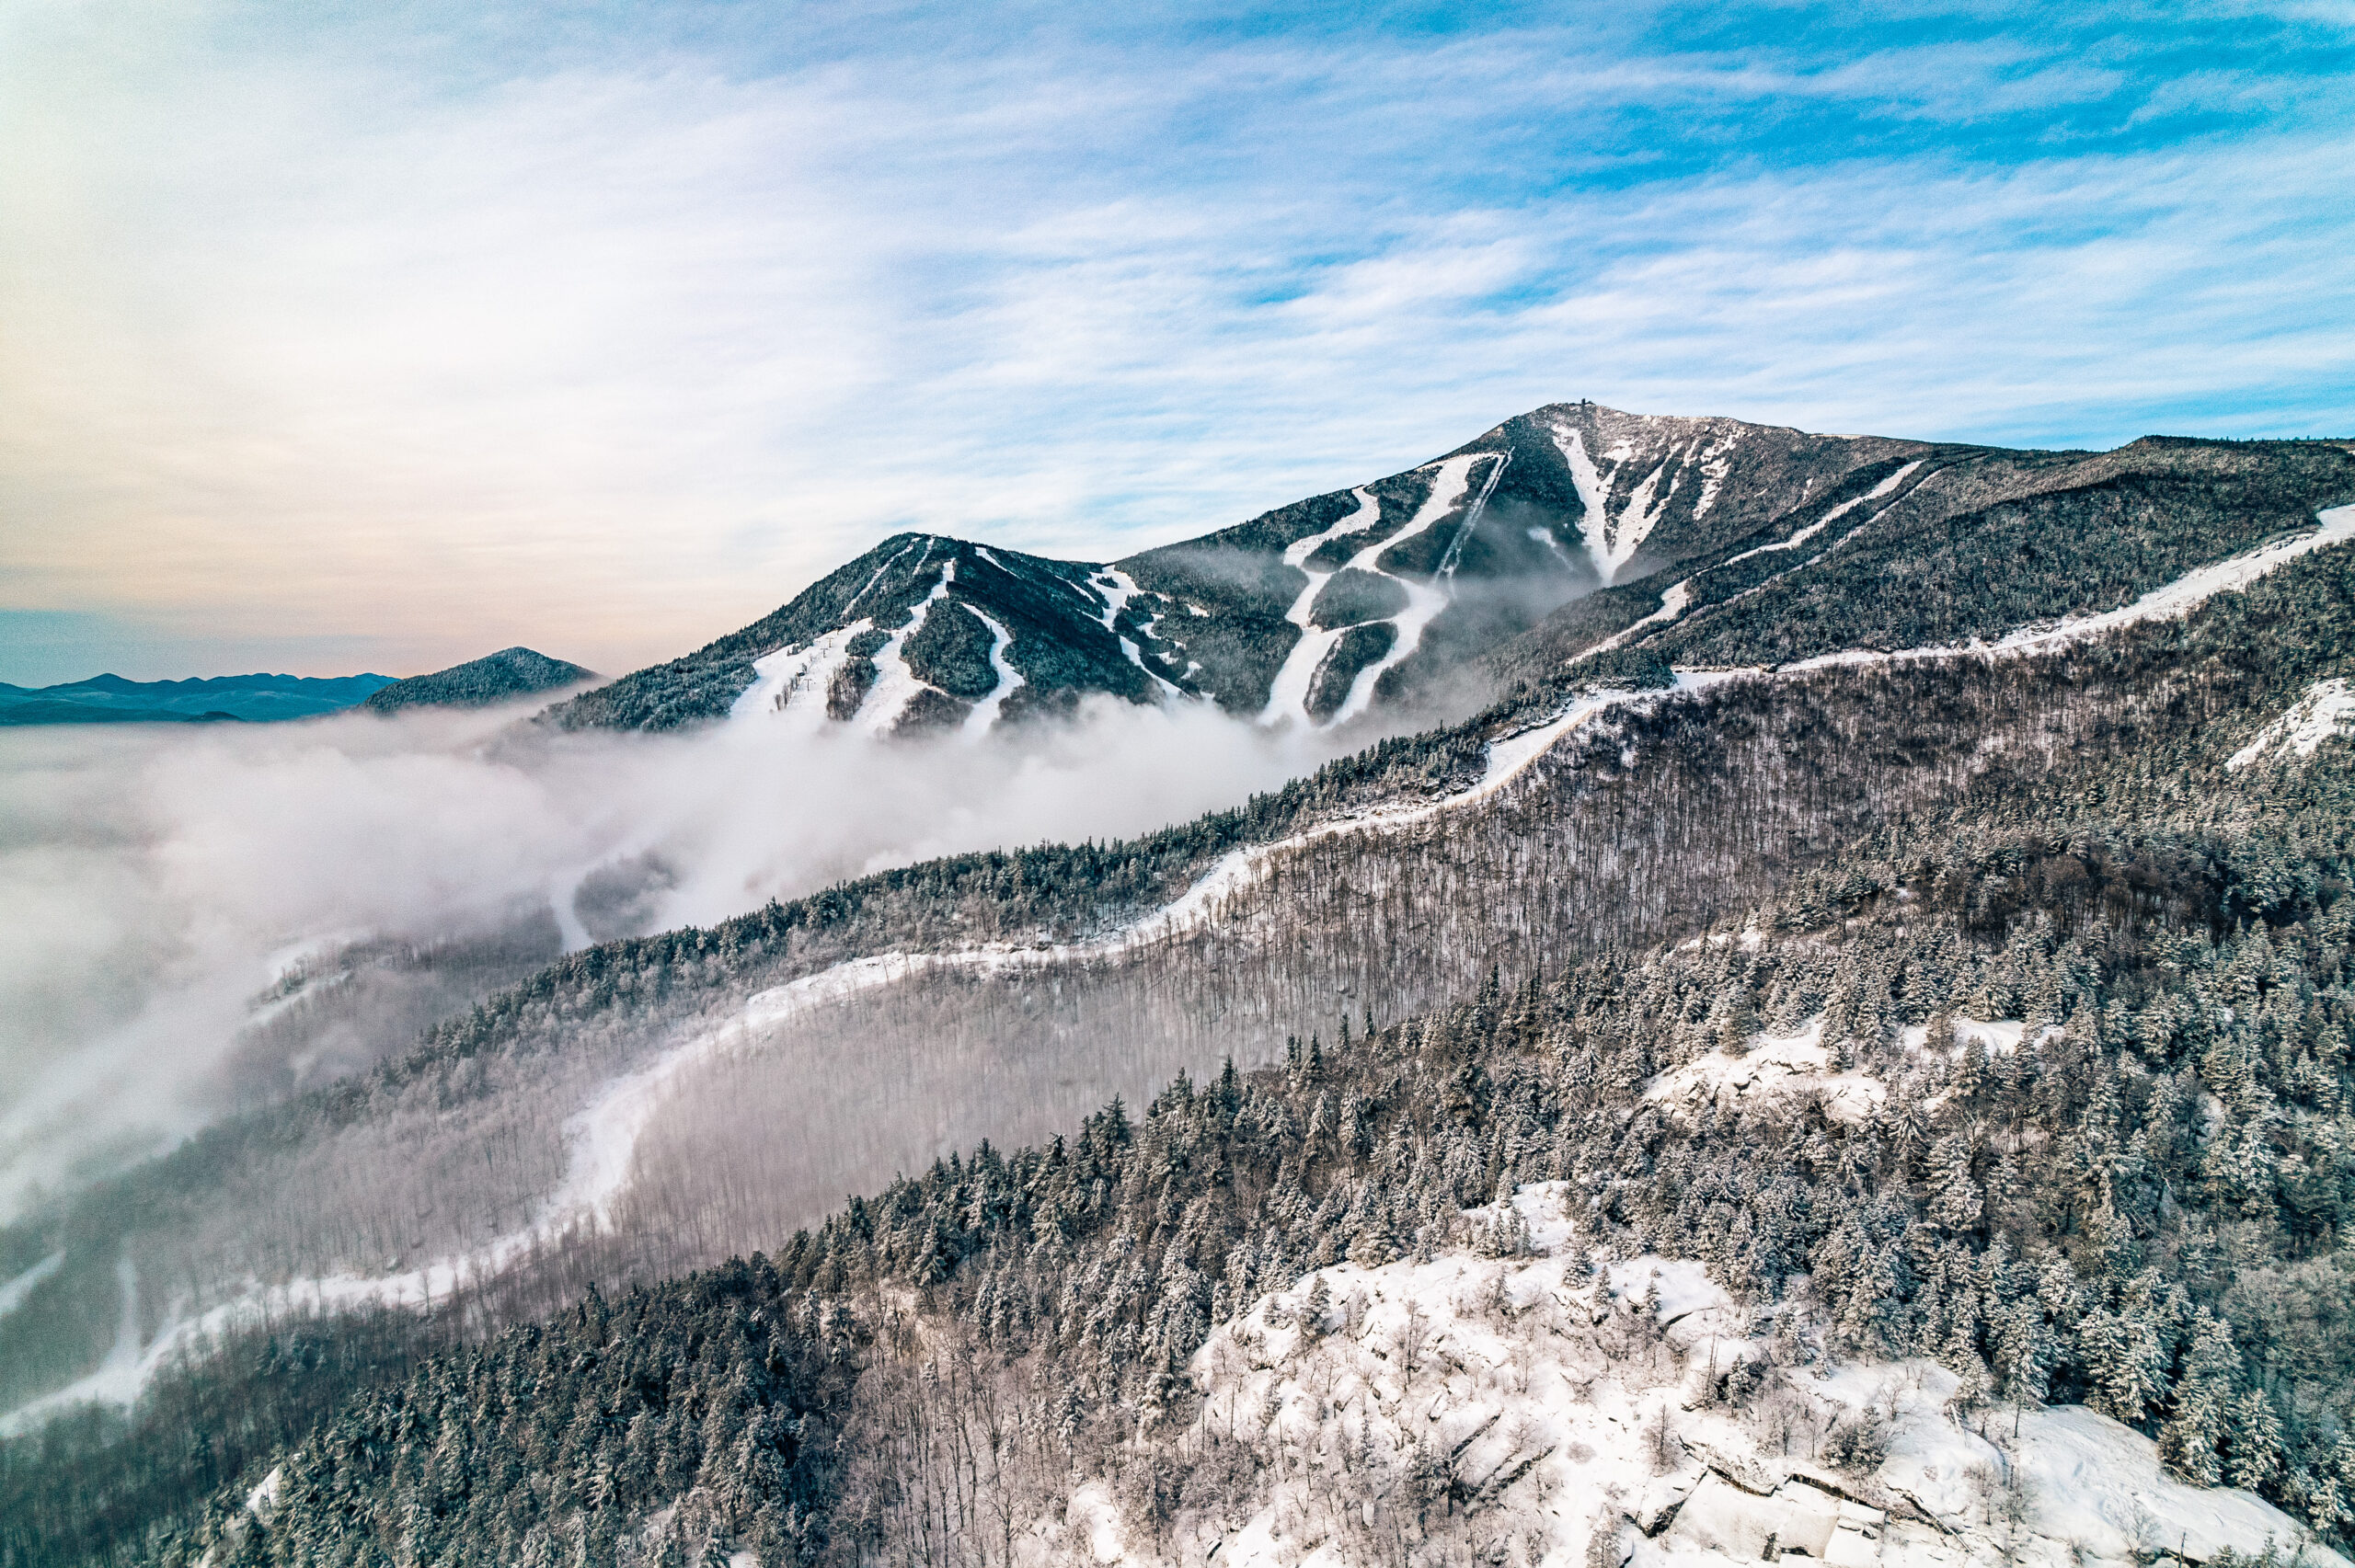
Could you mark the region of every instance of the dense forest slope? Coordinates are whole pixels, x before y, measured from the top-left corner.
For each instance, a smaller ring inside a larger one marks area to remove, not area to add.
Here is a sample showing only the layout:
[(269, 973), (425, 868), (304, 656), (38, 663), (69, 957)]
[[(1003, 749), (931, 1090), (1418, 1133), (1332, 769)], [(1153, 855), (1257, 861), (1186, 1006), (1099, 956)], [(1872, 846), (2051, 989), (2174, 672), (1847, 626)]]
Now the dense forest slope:
[[(1143, 840), (929, 862), (723, 923), (571, 955), (370, 1075), (248, 1117), (0, 1232), (0, 1475), (9, 1561), (172, 1558), (192, 1540), (285, 1561), (724, 1549), (778, 1554), (1020, 1554), (1092, 1516), (1137, 1555), (1198, 1555), (1224, 1531), (1318, 1526), (1347, 1560), (1465, 1551), (1503, 1493), (1564, 1461), (1469, 1438), (1442, 1464), (1373, 1423), (1345, 1459), (1324, 1415), (1204, 1455), (1209, 1335), (1339, 1263), (1372, 1270), (1476, 1242), (1463, 1213), (1534, 1182), (1584, 1195), (1566, 1265), (1657, 1256), (1701, 1264), (1752, 1328), (1758, 1378), (1709, 1407), (1900, 1431), (1914, 1417), (1794, 1381), (1836, 1363), (1939, 1361), (1962, 1402), (2085, 1402), (2204, 1485), (2201, 1450), (2178, 1430), (2193, 1388), (2213, 1463), (2329, 1533), (2349, 1384), (2336, 1317), (2345, 1131), (2346, 659), (2355, 641), (2355, 465), (2338, 447), (2141, 446), (2041, 465), (2046, 486), (1913, 524), (1947, 470), (1900, 452), (1827, 504), (1791, 578), (1631, 602), (1630, 623), (1535, 658), (1471, 722), (1375, 748), (1243, 807)], [(983, 1406), (1016, 1425), (989, 1482), (929, 1466)], [(949, 1407), (922, 1370), (941, 1336), (969, 1336), (984, 1368)], [(1745, 605), (1775, 591), (1814, 609), (1769, 668)], [(959, 1158), (881, 1201), (839, 1202), (987, 1140), (1033, 1151)], [(1993, 1309), (2032, 1288), (2045, 1307), (2033, 1357)], [(1226, 1060), (1287, 1067), (1219, 1081), (1233, 1126), (1199, 1124), (1207, 1082)], [(1617, 1335), (1612, 1292), (1565, 1271), (1563, 1299)], [(1287, 1479), (1360, 1463), (1367, 1494), (1286, 1492)], [(251, 1487), (283, 1446), (296, 1453), (256, 1510), (219, 1488)], [(1621, 1524), (1586, 1512), (1552, 1540), (1621, 1539)], [(2246, 996), (2228, 978), (2258, 940), (2276, 956)], [(1144, 1124), (1094, 1111), (1115, 1093), (1155, 1104)], [(1871, 1446), (1833, 1448), (1865, 1495)], [(757, 1249), (768, 1261), (652, 1284)], [(1960, 1171), (1980, 1208), (1937, 1210)], [(2022, 1511), (1999, 1486), (1969, 1508)], [(1694, 1377), (1689, 1345), (1652, 1368)]]

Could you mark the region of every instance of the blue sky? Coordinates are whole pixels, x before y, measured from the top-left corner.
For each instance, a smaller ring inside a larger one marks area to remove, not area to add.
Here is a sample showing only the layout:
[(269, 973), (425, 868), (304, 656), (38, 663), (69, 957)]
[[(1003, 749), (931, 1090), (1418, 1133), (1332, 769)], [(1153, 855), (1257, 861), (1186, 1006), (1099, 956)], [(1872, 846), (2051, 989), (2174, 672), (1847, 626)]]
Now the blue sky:
[(2007, 7), (546, 6), (0, 4), (0, 680), (431, 668), (518, 641), (617, 671), (731, 630), (894, 529), (926, 527), (1052, 553), (1108, 557), (1411, 464), (1536, 403), (1587, 395), (1622, 407), (2009, 444), (2108, 446), (2146, 432), (2355, 435), (2355, 6)]

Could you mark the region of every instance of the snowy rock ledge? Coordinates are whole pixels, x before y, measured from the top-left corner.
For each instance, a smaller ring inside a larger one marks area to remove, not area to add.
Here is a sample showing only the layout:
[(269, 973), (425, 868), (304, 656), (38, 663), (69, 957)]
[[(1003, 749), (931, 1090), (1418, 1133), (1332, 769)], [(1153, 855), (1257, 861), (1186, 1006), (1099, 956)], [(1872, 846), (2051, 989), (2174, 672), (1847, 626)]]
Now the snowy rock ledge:
[(1308, 1275), (1215, 1331), (1189, 1367), (1202, 1406), (1166, 1463), (1184, 1491), (1173, 1523), (1131, 1521), (1105, 1486), (1082, 1487), (1047, 1554), (1074, 1562), (1211, 1563), (1217, 1568), (1333, 1568), (1369, 1563), (1549, 1564), (1592, 1568), (1737, 1562), (2125, 1564), (2303, 1551), (2312, 1568), (2347, 1568), (2292, 1518), (2248, 1493), (2188, 1487), (2165, 1475), (2151, 1440), (2088, 1409), (1959, 1409), (1957, 1378), (1933, 1362), (1830, 1365), (1802, 1304), (1755, 1312), (1737, 1306), (1694, 1262), (1647, 1257), (1606, 1265), (1580, 1246), (1562, 1183), (1522, 1186), (1508, 1205), (1473, 1210), (1476, 1251)]

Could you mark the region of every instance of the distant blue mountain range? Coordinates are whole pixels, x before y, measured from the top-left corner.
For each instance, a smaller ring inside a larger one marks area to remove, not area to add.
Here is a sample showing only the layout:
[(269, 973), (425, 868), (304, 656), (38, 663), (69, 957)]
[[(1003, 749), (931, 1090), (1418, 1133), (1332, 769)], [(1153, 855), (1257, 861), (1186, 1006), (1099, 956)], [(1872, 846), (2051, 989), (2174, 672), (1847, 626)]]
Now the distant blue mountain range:
[(111, 674), (40, 688), (23, 688), (0, 681), (0, 726), (67, 723), (266, 721), (306, 717), (356, 706), (380, 689), (395, 684), (394, 678), (372, 672), (333, 679), (257, 674), (140, 682)]

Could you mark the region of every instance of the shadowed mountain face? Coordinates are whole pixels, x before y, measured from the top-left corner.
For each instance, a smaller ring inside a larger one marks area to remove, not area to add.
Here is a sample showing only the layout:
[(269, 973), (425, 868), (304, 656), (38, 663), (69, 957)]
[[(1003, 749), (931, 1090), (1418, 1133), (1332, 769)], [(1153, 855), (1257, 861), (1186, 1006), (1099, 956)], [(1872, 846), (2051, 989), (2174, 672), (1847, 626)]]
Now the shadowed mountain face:
[(593, 679), (594, 671), (521, 647), (515, 647), (429, 674), (395, 681), (368, 696), (365, 705), (375, 711), (387, 713), (409, 706), (480, 707)]
[(1514, 418), (1443, 458), (1362, 486), (1299, 501), (1225, 530), (1106, 564), (1063, 562), (926, 534), (899, 534), (821, 580), (773, 614), (684, 658), (635, 673), (555, 711), (561, 726), (664, 728), (775, 710), (887, 733), (1012, 721), (1100, 693), (1139, 703), (1201, 697), (1239, 716), (1326, 726), (1485, 678), (1473, 662), (1578, 598), (1774, 529), (1780, 519), (1935, 450), (1917, 442), (1820, 436), (1733, 421), (1633, 416), (1587, 404), (1562, 404)]

